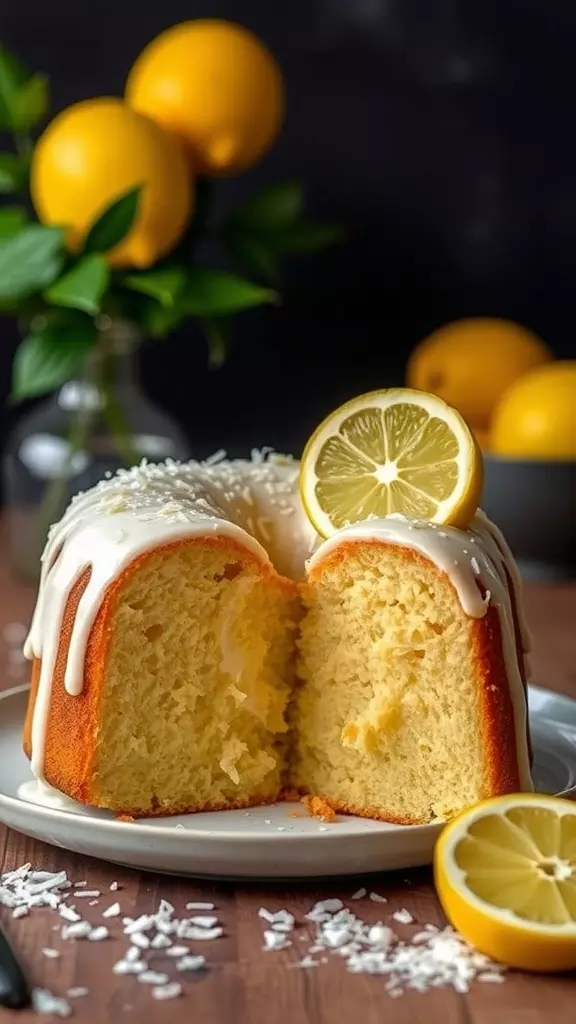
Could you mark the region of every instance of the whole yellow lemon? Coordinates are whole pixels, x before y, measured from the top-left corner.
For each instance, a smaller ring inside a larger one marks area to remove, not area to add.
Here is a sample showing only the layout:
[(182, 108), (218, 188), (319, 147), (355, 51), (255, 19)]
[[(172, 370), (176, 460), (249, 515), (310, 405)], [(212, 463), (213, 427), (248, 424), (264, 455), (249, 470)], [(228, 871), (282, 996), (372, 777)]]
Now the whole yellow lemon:
[(121, 100), (113, 98), (96, 98), (72, 105), (59, 114), (48, 126), (38, 141), (33, 156), (31, 172), (31, 197), (39, 219), (45, 224), (64, 226), (68, 230), (67, 243), (72, 250), (80, 248), (90, 227), (114, 200), (138, 185), (143, 186), (135, 219), (129, 233), (109, 254), (111, 266), (146, 268), (174, 247), (188, 224), (193, 206), (193, 185), (191, 172), (180, 143), (150, 119), (134, 111)]
[(131, 69), (126, 86), (126, 101), (136, 110), (149, 116), (164, 128), (177, 135), (186, 146), (196, 172), (210, 176), (234, 174), (247, 168), (257, 161), (274, 141), (282, 124), (285, 106), (283, 77), (278, 64), (263, 42), (245, 28), (224, 20), (204, 19), (177, 24), (159, 35), (142, 52)]
[(543, 342), (528, 329), (510, 321), (490, 318), (470, 318), (449, 323), (435, 331), (417, 346), (410, 358), (407, 371), (407, 382), (410, 387), (434, 393), (456, 408), (472, 427), (486, 430), (489, 426), (493, 411), (500, 397), (515, 380), (533, 367), (550, 360), (553, 355)]
[(576, 361), (558, 361), (534, 369), (514, 383), (502, 397), (495, 411), (490, 441), (492, 453), (508, 457), (531, 459), (541, 459), (576, 460)]

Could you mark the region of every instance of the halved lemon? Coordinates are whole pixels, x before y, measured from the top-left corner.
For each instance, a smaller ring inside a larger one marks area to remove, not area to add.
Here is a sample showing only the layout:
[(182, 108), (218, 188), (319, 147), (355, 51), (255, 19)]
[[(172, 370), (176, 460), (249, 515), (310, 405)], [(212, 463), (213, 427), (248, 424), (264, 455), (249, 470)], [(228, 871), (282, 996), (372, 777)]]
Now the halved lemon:
[(558, 971), (576, 968), (576, 804), (564, 799), (535, 794), (502, 796), (484, 802), (458, 816), (443, 831), (435, 848), (435, 880), (439, 898), (451, 923), (479, 951), (509, 966), (532, 971)]
[(410, 389), (394, 388), (365, 394), (348, 402), (329, 415), (316, 430), (307, 444), (302, 458), (300, 478), (301, 497), (309, 518), (320, 535), (327, 537), (346, 525), (395, 513), (436, 523), (465, 527), (476, 511), (483, 485), (483, 461), (477, 442), (460, 414), (436, 396)]

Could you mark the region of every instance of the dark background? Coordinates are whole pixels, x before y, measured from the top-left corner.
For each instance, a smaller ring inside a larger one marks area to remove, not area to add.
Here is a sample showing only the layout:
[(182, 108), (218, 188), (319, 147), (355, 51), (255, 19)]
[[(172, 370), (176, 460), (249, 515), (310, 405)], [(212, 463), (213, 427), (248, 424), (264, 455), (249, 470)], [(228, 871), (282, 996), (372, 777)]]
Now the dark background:
[[(164, 0), (150, 4), (128, 0), (9, 0), (0, 11), (0, 39), (32, 67), (51, 75), (55, 110), (91, 95), (122, 92), (127, 69), (144, 45), (163, 28), (191, 16), (221, 16), (242, 22), (262, 36), (278, 55), (287, 77), (289, 108), (284, 135), (261, 167), (220, 188), (224, 205), (264, 181), (295, 175), (307, 180), (310, 212), (346, 223), (349, 241), (330, 253), (297, 261), (290, 267), (283, 308), (244, 315), (237, 323), (235, 349), (223, 371), (208, 373), (204, 343), (189, 326), (168, 342), (144, 348), (141, 371), (149, 394), (181, 419), (197, 456), (221, 445), (234, 452), (265, 443), (297, 451), (320, 415), (358, 391), (401, 382), (408, 350), (434, 326), (463, 315), (507, 316), (534, 328), (561, 355), (576, 356), (574, 273), (576, 250), (576, 5), (573, 0), (238, 0)], [(9, 322), (0, 322), (0, 393), (6, 398), (16, 330)], [(4, 434), (18, 414), (6, 407)]]

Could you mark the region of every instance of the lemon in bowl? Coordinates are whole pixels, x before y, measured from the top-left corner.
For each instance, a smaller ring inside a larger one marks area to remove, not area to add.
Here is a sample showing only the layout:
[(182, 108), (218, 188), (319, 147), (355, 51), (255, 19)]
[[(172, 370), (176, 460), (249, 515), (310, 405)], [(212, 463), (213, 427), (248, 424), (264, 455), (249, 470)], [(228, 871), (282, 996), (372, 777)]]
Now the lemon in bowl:
[(576, 579), (576, 402), (576, 361), (558, 361), (536, 367), (515, 381), (503, 395), (496, 407), (484, 461), (485, 475), (482, 505), (487, 514), (497, 522), (504, 532), (525, 578), (550, 580)]
[(492, 453), (507, 458), (576, 461), (576, 360), (570, 361), (558, 361), (536, 367), (516, 380), (504, 393), (495, 409), (490, 434), (490, 449)]
[(495, 409), (501, 397), (514, 382), (535, 367), (545, 364), (553, 358), (552, 353), (542, 340), (529, 329), (512, 321), (497, 318), (477, 317), (450, 322), (439, 328), (418, 344), (412, 353), (407, 368), (407, 382), (410, 387), (434, 393), (459, 411), (477, 435), (485, 438)]

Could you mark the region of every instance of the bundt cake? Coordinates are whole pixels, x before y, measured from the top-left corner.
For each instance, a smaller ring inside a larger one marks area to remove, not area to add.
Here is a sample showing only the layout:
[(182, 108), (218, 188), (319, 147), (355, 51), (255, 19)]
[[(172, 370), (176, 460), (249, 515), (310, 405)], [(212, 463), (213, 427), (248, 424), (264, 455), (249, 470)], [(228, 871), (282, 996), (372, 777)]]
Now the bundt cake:
[(334, 809), (393, 822), (418, 823), (446, 817), (481, 798), (531, 788), (527, 735), (524, 658), (528, 643), (515, 564), (498, 530), (480, 513), (466, 532), (397, 517), (365, 521), (320, 543), (306, 517), (298, 495), (298, 462), (271, 454), (254, 452), (251, 460), (228, 461), (220, 456), (202, 463), (147, 465), (121, 472), (74, 499), (60, 523), (52, 528), (44, 557), (38, 598), (25, 653), (34, 662), (24, 745), (37, 778), (82, 803), (130, 816), (162, 815), (273, 802), (290, 790), (323, 797)]

